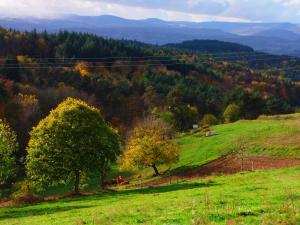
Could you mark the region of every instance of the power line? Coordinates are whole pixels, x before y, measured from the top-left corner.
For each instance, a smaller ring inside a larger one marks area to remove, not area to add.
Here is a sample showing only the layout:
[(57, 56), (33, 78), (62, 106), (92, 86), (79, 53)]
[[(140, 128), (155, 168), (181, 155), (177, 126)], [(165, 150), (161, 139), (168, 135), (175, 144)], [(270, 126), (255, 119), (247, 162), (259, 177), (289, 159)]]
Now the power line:
[[(110, 57), (100, 57), (80, 58), (74, 57), (70, 58), (60, 57), (51, 57), (53, 58), (42, 57), (40, 58), (28, 57), (29, 59), (38, 60), (53, 60), (57, 59), (66, 60), (88, 60), (88, 59), (92, 60), (111, 59), (139, 59), (156, 58), (168, 58), (171, 56), (143, 56), (139, 57), (135, 56), (133, 57), (127, 56), (125, 57), (114, 56)], [(17, 59), (4, 58), (0, 58), (0, 60), (9, 61), (14, 61)]]
[[(114, 63), (140, 63), (157, 62), (166, 62), (175, 61), (179, 59), (160, 60), (152, 60), (148, 59), (150, 60), (144, 60), (126, 61), (84, 61), (84, 63), (109, 63), (107, 64)], [(44, 63), (42, 62), (38, 62), (39, 65), (73, 65), (77, 63), (79, 63), (75, 61), (73, 62), (48, 62)], [(27, 65), (32, 65), (37, 62), (33, 62), (35, 63), (17, 63), (11, 64), (0, 63), (0, 67), (1, 65), (6, 66), (10, 66)]]
[[(33, 57), (27, 57), (34, 60), (56, 60), (54, 59), (60, 60), (58, 59), (65, 60), (91, 60), (96, 59), (94, 60), (109, 59), (136, 59), (155, 58), (160, 58), (179, 57), (183, 55), (167, 56), (161, 56), (156, 55), (152, 56), (120, 56), (100, 57), (41, 57), (37, 58)], [(207, 56), (216, 57), (216, 56), (220, 57), (223, 55), (230, 56), (245, 56), (254, 55), (252, 56), (261, 55), (266, 55), (275, 56), (270, 54), (261, 52), (237, 52), (217, 53), (210, 53), (192, 52), (193, 54), (201, 56)], [(1, 57), (0, 60), (5, 60), (7, 61), (14, 60), (16, 59), (5, 58)], [(288, 57), (290, 56), (279, 55), (276, 57)], [(299, 58), (300, 60), (300, 57), (296, 57), (294, 58)]]
[[(86, 66), (84, 67), (91, 68), (106, 68), (123, 67), (137, 67), (142, 66), (140, 67), (151, 66), (162, 66), (179, 65), (196, 65), (192, 63), (170, 63), (168, 64), (138, 64), (134, 65), (130, 64), (126, 65), (120, 65), (102, 66)], [(21, 66), (17, 67), (6, 67), (4, 68), (13, 69), (21, 68), (26, 69), (38, 69), (55, 68), (72, 68), (74, 67), (62, 66), (50, 66), (40, 67), (42, 66), (34, 67), (24, 67)]]
[[(300, 60), (300, 57), (288, 56), (284, 57), (280, 56), (268, 55), (261, 55), (266, 57), (267, 58), (263, 58), (260, 60), (271, 59), (285, 60), (290, 59), (296, 59)], [(247, 61), (246, 57), (254, 57), (258, 55), (253, 54), (255, 55), (246, 55), (242, 56), (238, 55), (234, 55), (226, 57), (212, 57), (212, 59), (224, 59), (224, 60), (233, 58), (237, 58), (242, 60), (246, 60)]]
[[(271, 60), (289, 60), (296, 59), (296, 60), (300, 59), (299, 57), (287, 56), (277, 56), (259, 52), (254, 52), (248, 53), (250, 52), (230, 53), (224, 53), (220, 54), (216, 53), (197, 54), (196, 56), (203, 57), (210, 57), (206, 60), (210, 60), (227, 61), (234, 61), (234, 62), (243, 60), (247, 62), (264, 61)], [(98, 57), (82, 58), (75, 58), (77, 57), (69, 58), (58, 57), (52, 58), (29, 58), (33, 60), (62, 60), (62, 63), (54, 62), (36, 62), (43, 65), (61, 65), (74, 64), (74, 62), (64, 62), (67, 61), (94, 60), (96, 60), (96, 62), (101, 62), (98, 60), (103, 60), (114, 59), (120, 61), (120, 63), (125, 62), (125, 63), (134, 62), (142, 62), (135, 60), (143, 59), (149, 61), (173, 61), (183, 56), (181, 55), (176, 55), (174, 56), (142, 56), (144, 57), (135, 56), (129, 57), (131, 56), (123, 57), (116, 56), (108, 57), (104, 57), (96, 58)], [(268, 57), (262, 59), (258, 58), (254, 59), (246, 59), (252, 57), (256, 57), (258, 56)], [(14, 59), (0, 58), (0, 60), (8, 61), (17, 60)], [(103, 63), (115, 63), (115, 61), (103, 61)], [(8, 64), (12, 66), (16, 66), (20, 64)], [(130, 61), (125, 61), (120, 59), (130, 59)], [(22, 63), (23, 65), (26, 64), (32, 65), (32, 63)], [(227, 55), (225, 57), (221, 55)], [(166, 60), (166, 58), (170, 58)]]
[[(196, 65), (192, 63), (168, 63), (166, 64), (146, 64), (128, 65), (121, 65), (103, 66), (88, 66), (85, 68), (115, 68), (134, 67), (138, 67), (157, 66), (164, 66), (183, 65)], [(61, 66), (47, 66), (43, 67), (39, 66), (40, 67), (6, 67), (6, 69), (51, 69), (58, 69), (69, 68), (73, 69), (75, 67)], [(266, 69), (254, 69), (255, 71), (262, 72), (262, 70), (265, 70), (265, 72), (289, 72), (287, 71), (296, 72), (300, 72), (300, 68), (298, 67), (290, 67), (286, 68), (279, 68), (274, 70), (276, 71), (266, 71)]]
[[(174, 57), (178, 57), (182, 55), (168, 56), (159, 56), (155, 55), (153, 56), (119, 56), (101, 57), (37, 57), (39, 58), (31, 57), (27, 57), (34, 60), (53, 60), (57, 59), (68, 60), (90, 60), (94, 59), (98, 60), (105, 59), (136, 59), (155, 58), (163, 58)], [(213, 53), (206, 53), (204, 54), (200, 54), (204, 56), (208, 56), (217, 55)], [(1, 57), (0, 60), (15, 60), (17, 59), (5, 58)], [(227, 53), (230, 55), (234, 54), (235, 55), (237, 54), (235, 53)], [(246, 53), (249, 54), (249, 53), (250, 52)], [(256, 54), (258, 54), (257, 52)], [(219, 53), (218, 55), (220, 55)], [(221, 55), (223, 55), (222, 53)], [(224, 54), (225, 56), (225, 53)]]
[[(82, 60), (86, 59), (95, 60), (97, 61), (87, 61), (85, 62), (98, 63), (103, 63), (128, 62), (138, 62), (159, 61), (172, 61), (180, 59), (180, 57), (178, 56), (162, 56), (157, 58), (171, 58), (169, 59), (153, 59), (149, 58), (146, 60), (133, 60), (127, 61), (123, 60), (113, 61), (101, 61), (97, 59), (113, 59), (109, 57), (105, 58), (69, 58), (75, 61), (73, 62), (60, 62), (62, 63), (56, 62), (44, 62), (46, 63), (41, 62), (37, 62), (37, 63), (42, 64), (56, 65), (57, 64), (72, 64), (76, 63), (76, 60)], [(243, 57), (242, 59), (240, 55), (235, 55), (224, 57), (214, 57), (206, 59), (208, 60), (215, 60), (219, 59), (219, 61), (225, 61), (231, 59), (237, 58), (236, 61), (243, 60), (247, 62), (252, 61), (258, 61), (277, 60), (283, 60), (281, 61), (294, 59), (296, 60), (300, 60), (300, 58), (298, 57), (286, 56), (288, 57), (282, 58), (281, 56), (265, 55), (267, 56), (271, 56), (266, 58), (246, 59), (245, 57), (254, 57), (258, 55), (254, 54), (251, 54), (253, 55), (245, 55), (241, 56)], [(148, 57), (140, 57), (142, 58), (137, 57), (125, 57), (123, 58), (130, 59), (140, 59), (144, 58), (145, 59)], [(65, 60), (65, 58), (51, 58), (54, 59), (61, 60)], [(29, 64), (31, 65), (33, 63), (20, 63), (23, 64)], [(8, 64), (11, 65), (20, 65), (18, 64)], [(51, 59), (49, 58), (42, 58), (45, 59)], [(4, 65), (4, 63), (1, 64)], [(29, 58), (32, 59), (34, 58)]]
[[(100, 61), (86, 62), (89, 63), (126, 63), (126, 65), (99, 65), (85, 65), (86, 68), (100, 68), (127, 67), (150, 66), (161, 66), (168, 65), (166, 66), (175, 65), (195, 65), (201, 61), (192, 63), (188, 62), (182, 63), (177, 57), (171, 56), (148, 56), (146, 57), (120, 57), (126, 59), (148, 59), (146, 60), (136, 60), (126, 61), (122, 60), (114, 61)], [(1, 68), (13, 69), (17, 68), (24, 69), (30, 69), (63, 68), (72, 68), (71, 66), (77, 63), (76, 61), (74, 62), (61, 62), (63, 63), (55, 62), (40, 63), (35, 66), (31, 63), (19, 64), (0, 64)], [(213, 57), (206, 60), (212, 60), (217, 63), (222, 63), (227, 61), (234, 64), (238, 64), (242, 60), (246, 64), (253, 62), (262, 61), (266, 63), (270, 61), (281, 60), (283, 61), (289, 59), (295, 59), (300, 60), (299, 57), (292, 57), (280, 58), (283, 56), (278, 56), (274, 57), (273, 55), (266, 55), (267, 56), (273, 56), (261, 59), (259, 58), (254, 59), (238, 59), (234, 61), (231, 59), (234, 58), (241, 57), (240, 55), (234, 55), (226, 57)], [(100, 58), (68, 58), (73, 60), (86, 59), (94, 59), (92, 60), (101, 59), (106, 59), (119, 58), (117, 57), (104, 57)], [(282, 70), (286, 71), (288, 70), (292, 70), (294, 67), (289, 67), (285, 68), (280, 66), (277, 70)], [(244, 55), (243, 57), (256, 56), (258, 54), (250, 54), (248, 55)], [(263, 68), (254, 68), (254, 70), (263, 70)], [(171, 58), (169, 59), (162, 59), (160, 60), (155, 58)], [(146, 63), (144, 64), (130, 64), (132, 63)], [(67, 59), (65, 58), (51, 58), (54, 59)], [(299, 65), (296, 65), (295, 67), (297, 70), (300, 68), (296, 68)], [(167, 63), (159, 63), (161, 62), (169, 62)], [(154, 60), (150, 58), (154, 57)], [(44, 66), (48, 64), (50, 66)], [(46, 59), (51, 59), (49, 58), (43, 58)]]
[[(146, 60), (137, 60), (123, 61), (125, 60), (111, 61), (86, 61), (84, 62), (91, 63), (133, 63), (138, 63), (157, 62), (166, 62), (179, 60), (179, 58), (177, 57), (167, 57), (171, 59), (167, 59), (159, 60), (160, 59), (154, 60), (150, 59)], [(267, 57), (269, 58), (265, 58), (259, 59), (261, 58), (251, 59), (237, 59), (235, 62), (242, 60), (246, 62), (245, 63), (249, 62), (260, 61), (277, 60), (281, 60), (283, 61), (288, 59), (292, 60), (293, 59), (299, 59), (300, 61), (300, 58), (296, 57), (281, 58), (275, 57)], [(78, 62), (75, 61), (73, 62), (48, 62), (42, 63), (44, 62), (38, 62), (40, 66), (41, 65), (72, 65)], [(211, 60), (215, 60), (217, 62), (223, 62), (229, 59), (240, 57), (241, 56), (230, 56), (228, 57), (215, 57)], [(31, 65), (34, 63), (30, 63), (6, 64), (2, 63), (0, 65), (7, 66), (29, 65)], [(98, 58), (94, 58), (92, 59), (96, 59)]]

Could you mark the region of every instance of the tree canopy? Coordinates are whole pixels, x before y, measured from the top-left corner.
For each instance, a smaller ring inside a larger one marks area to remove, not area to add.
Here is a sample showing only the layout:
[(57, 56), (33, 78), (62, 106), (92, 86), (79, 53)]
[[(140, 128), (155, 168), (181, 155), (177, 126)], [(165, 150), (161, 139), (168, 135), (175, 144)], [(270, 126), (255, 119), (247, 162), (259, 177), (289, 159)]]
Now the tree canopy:
[(201, 121), (201, 125), (204, 126), (209, 126), (218, 124), (218, 119), (212, 114), (208, 114), (204, 115), (204, 116)]
[(18, 149), (18, 145), (15, 134), (7, 124), (2, 120), (0, 120), (0, 185), (1, 185), (5, 184), (8, 180), (12, 180), (17, 174), (17, 164), (15, 154), (16, 153)]
[(228, 123), (234, 122), (238, 120), (239, 120), (240, 116), (240, 110), (239, 106), (238, 106), (235, 104), (231, 104), (229, 105), (228, 105), (224, 112), (224, 114), (223, 114), (225, 122)]
[(51, 111), (49, 115), (38, 124), (30, 133), (30, 139), (28, 147), (27, 168), (28, 175), (35, 183), (45, 185), (50, 185), (67, 182), (70, 178), (74, 180), (74, 192), (79, 193), (80, 176), (99, 171), (107, 161), (114, 161), (119, 151), (119, 147), (118, 134), (110, 127), (106, 124), (101, 115), (99, 110), (89, 105), (82, 101), (71, 98), (68, 98), (55, 109)]
[(157, 166), (163, 164), (169, 164), (177, 162), (179, 159), (179, 155), (178, 148), (176, 144), (172, 139), (172, 130), (170, 126), (158, 119), (153, 117), (148, 117), (139, 123), (134, 129), (127, 143), (126, 148), (121, 158), (121, 166), (123, 169), (142, 168), (152, 167), (156, 175), (160, 174), (159, 173)]

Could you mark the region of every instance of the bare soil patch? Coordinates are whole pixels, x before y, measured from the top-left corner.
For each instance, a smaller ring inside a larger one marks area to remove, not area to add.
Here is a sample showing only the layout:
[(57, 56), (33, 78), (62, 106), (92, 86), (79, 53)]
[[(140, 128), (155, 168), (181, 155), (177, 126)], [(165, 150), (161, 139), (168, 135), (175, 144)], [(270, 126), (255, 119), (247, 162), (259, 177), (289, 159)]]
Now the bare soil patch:
[(7, 201), (3, 202), (0, 202), (0, 208), (9, 207), (14, 205), (13, 201)]
[(270, 145), (282, 147), (287, 146), (291, 146), (295, 148), (300, 148), (299, 143), (300, 137), (300, 133), (297, 133), (295, 134), (288, 135), (284, 134), (280, 135), (276, 135), (268, 137), (265, 138), (264, 142)]
[(246, 171), (263, 170), (285, 168), (292, 167), (300, 165), (300, 159), (296, 158), (274, 158), (261, 156), (253, 157), (248, 157), (243, 159), (236, 155), (228, 155), (204, 165), (194, 169), (185, 172), (179, 175), (165, 177), (155, 181), (151, 181), (137, 185), (141, 187), (157, 186), (163, 184), (168, 183), (173, 180), (190, 179), (202, 177), (207, 177), (213, 175), (217, 175), (232, 174), (241, 172)]

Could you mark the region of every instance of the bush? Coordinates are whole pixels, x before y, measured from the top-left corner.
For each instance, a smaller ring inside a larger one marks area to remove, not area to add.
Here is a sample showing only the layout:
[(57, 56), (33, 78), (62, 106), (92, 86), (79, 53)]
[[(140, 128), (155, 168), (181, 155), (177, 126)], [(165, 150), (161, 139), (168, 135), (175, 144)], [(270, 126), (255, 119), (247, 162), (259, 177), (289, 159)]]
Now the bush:
[(209, 126), (218, 124), (218, 120), (214, 115), (210, 114), (206, 114), (206, 116), (205, 114), (201, 122), (202, 127), (203, 126)]
[(266, 113), (269, 115), (283, 114), (290, 113), (292, 112), (292, 108), (284, 99), (272, 96), (268, 98), (267, 97), (266, 104)]
[(224, 112), (223, 116), (224, 116), (225, 123), (231, 123), (236, 121), (240, 119), (240, 107), (235, 104), (231, 104), (229, 105), (228, 105)]
[(34, 194), (32, 190), (32, 186), (31, 182), (27, 181), (24, 181), (20, 182), (15, 185), (17, 190), (18, 191), (14, 192), (11, 196), (11, 199), (14, 203), (19, 204), (30, 204), (36, 202), (38, 202), (42, 200), (42, 198)]
[(199, 115), (197, 109), (197, 108), (187, 105), (178, 105), (180, 106), (172, 107), (171, 111), (173, 115), (174, 121), (174, 126), (177, 130), (182, 131), (187, 131), (192, 128), (193, 124), (196, 123), (197, 120)]
[(151, 113), (155, 116), (159, 118), (166, 123), (171, 126), (175, 125), (174, 124), (174, 114), (172, 112), (166, 111), (160, 111), (156, 108), (154, 108)]

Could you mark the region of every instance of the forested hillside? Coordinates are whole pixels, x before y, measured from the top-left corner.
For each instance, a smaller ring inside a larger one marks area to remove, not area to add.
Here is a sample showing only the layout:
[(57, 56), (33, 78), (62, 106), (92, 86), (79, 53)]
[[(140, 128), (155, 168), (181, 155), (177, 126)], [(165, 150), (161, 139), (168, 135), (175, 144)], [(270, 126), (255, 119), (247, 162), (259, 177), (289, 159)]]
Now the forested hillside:
[(242, 45), (234, 43), (218, 41), (214, 40), (194, 40), (190, 41), (186, 41), (181, 43), (173, 44), (168, 44), (164, 47), (178, 49), (192, 52), (195, 54), (199, 54), (200, 56), (204, 54), (211, 56), (215, 62), (222, 62), (227, 61), (233, 63), (238, 64), (244, 67), (248, 67), (259, 72), (265, 76), (281, 76), (288, 79), (292, 81), (299, 82), (300, 80), (300, 58), (291, 56), (283, 55), (274, 55), (262, 52), (258, 52), (247, 46)]
[(141, 43), (106, 39), (90, 34), (62, 32), (54, 34), (31, 32), (22, 32), (0, 29), (0, 98), (1, 104), (0, 110), (1, 118), (5, 118), (12, 127), (17, 132), (20, 145), (19, 157), (24, 156), (24, 149), (28, 141), (28, 132), (42, 118), (48, 115), (49, 111), (68, 96), (82, 99), (93, 105), (100, 107), (103, 115), (123, 136), (133, 123), (149, 112), (160, 116), (172, 124), (179, 130), (189, 129), (193, 123), (200, 121), (205, 114), (213, 114), (221, 122), (224, 110), (230, 104), (234, 103), (240, 107), (241, 113), (241, 118), (253, 119), (262, 114), (270, 114), (287, 113), (295, 111), (300, 102), (300, 85), (282, 76), (256, 72), (241, 64), (230, 63), (225, 58), (221, 60), (207, 55), (195, 54), (185, 50), (145, 45)]
[(233, 53), (231, 52), (240, 53), (238, 52), (247, 53), (251, 53), (255, 51), (250, 47), (234, 43), (220, 41), (214, 40), (193, 40), (191, 41), (185, 41), (181, 43), (169, 44), (164, 45), (165, 47), (174, 48), (199, 52), (218, 53), (222, 53), (226, 52)]

